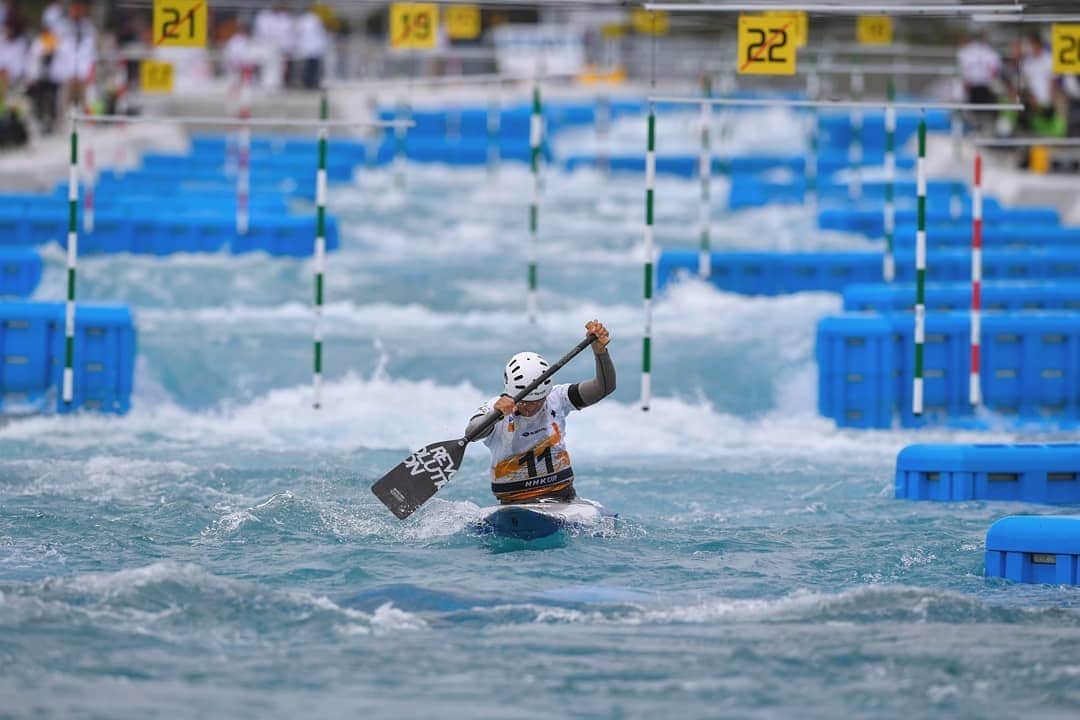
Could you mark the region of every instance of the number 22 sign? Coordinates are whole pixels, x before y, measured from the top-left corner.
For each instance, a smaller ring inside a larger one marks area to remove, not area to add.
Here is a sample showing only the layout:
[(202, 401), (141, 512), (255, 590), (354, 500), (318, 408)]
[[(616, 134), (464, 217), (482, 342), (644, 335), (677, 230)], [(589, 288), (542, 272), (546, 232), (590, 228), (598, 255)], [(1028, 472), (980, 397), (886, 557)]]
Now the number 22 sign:
[(208, 5), (206, 0), (154, 0), (153, 9), (153, 43), (158, 46), (205, 47), (207, 42)]
[(793, 75), (796, 71), (796, 53), (794, 19), (787, 17), (772, 17), (740, 15), (738, 25), (738, 52), (737, 69), (739, 74)]
[(1053, 24), (1051, 34), (1052, 42), (1053, 72), (1059, 74), (1075, 74), (1080, 73), (1080, 24)]

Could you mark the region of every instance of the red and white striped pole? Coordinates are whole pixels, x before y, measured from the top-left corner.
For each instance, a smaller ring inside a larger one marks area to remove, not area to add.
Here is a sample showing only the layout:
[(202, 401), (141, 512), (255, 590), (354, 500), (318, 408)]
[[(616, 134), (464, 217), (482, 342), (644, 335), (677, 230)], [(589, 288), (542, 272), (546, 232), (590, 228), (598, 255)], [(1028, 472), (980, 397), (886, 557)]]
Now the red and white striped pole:
[(240, 126), (237, 153), (236, 216), (236, 231), (238, 235), (246, 235), (249, 227), (250, 162), (251, 129), (248, 123), (251, 117), (251, 82), (252, 68), (246, 64), (242, 69), (240, 83), (238, 117), (244, 123)]
[(976, 150), (974, 162), (974, 177), (972, 199), (972, 297), (970, 327), (971, 333), (971, 356), (969, 397), (971, 405), (978, 406), (981, 402), (980, 367), (981, 322), (982, 238), (982, 155)]

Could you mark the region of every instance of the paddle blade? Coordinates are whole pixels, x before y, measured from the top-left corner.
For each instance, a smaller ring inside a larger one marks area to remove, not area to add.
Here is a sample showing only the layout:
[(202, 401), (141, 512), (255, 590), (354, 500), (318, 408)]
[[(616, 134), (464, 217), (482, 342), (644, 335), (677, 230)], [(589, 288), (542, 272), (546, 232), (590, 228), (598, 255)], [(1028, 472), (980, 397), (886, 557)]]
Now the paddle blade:
[(372, 492), (400, 519), (405, 519), (429, 499), (452, 478), (460, 466), (467, 442), (463, 439), (430, 444), (414, 453), (372, 485)]

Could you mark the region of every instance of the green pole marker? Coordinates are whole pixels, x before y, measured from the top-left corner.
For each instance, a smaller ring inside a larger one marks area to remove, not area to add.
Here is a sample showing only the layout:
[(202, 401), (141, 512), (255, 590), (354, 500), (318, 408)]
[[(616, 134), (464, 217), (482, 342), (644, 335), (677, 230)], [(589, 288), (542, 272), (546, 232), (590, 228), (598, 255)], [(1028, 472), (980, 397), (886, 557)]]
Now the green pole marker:
[(533, 188), (529, 216), (530, 240), (528, 254), (528, 285), (527, 306), (530, 323), (537, 323), (537, 257), (539, 240), (538, 233), (538, 219), (541, 188), (540, 169), (540, 156), (543, 132), (543, 123), (539, 83), (535, 82), (533, 89), (533, 98), (530, 122), (531, 171), (533, 179)]
[[(710, 140), (711, 104), (704, 101), (701, 105), (701, 143), (699, 160), (700, 190), (699, 219), (699, 238), (700, 244), (698, 270), (699, 276), (704, 279), (709, 277), (711, 273), (710, 225), (711, 211), (711, 196), (710, 192), (711, 174), (711, 149)], [(702, 78), (702, 87), (703, 97), (707, 99), (712, 97), (711, 77), (706, 72)]]
[[(886, 106), (885, 113), (885, 156), (884, 160), (886, 176), (884, 214), (883, 222), (886, 244), (883, 262), (883, 278), (885, 282), (892, 283), (895, 277), (894, 237), (895, 233), (895, 203), (894, 199), (896, 171), (895, 144), (896, 109), (891, 104)], [(890, 103), (895, 99), (894, 82), (890, 78), (887, 85), (887, 97)]]
[(323, 375), (322, 361), (323, 357), (323, 328), (324, 281), (326, 245), (325, 236), (325, 212), (327, 196), (327, 181), (326, 168), (328, 125), (328, 102), (327, 93), (323, 89), (320, 100), (320, 117), (321, 123), (318, 130), (318, 166), (316, 178), (316, 230), (314, 254), (315, 278), (314, 368), (313, 385), (313, 407), (318, 410), (321, 405), (321, 395)]
[(75, 318), (76, 265), (78, 238), (77, 226), (78, 202), (78, 122), (75, 109), (73, 106), (71, 122), (69, 181), (68, 195), (69, 205), (69, 216), (67, 246), (67, 293), (65, 311), (65, 357), (62, 384), (62, 401), (69, 406), (73, 401), (73, 369)]
[(641, 404), (643, 412), (649, 410), (651, 398), (651, 337), (653, 282), (654, 230), (655, 143), (655, 107), (650, 101), (648, 119), (646, 165), (645, 179), (646, 183), (646, 198), (644, 244), (644, 325), (641, 394)]
[(918, 127), (917, 194), (916, 273), (915, 330), (914, 334), (915, 350), (913, 396), (913, 412), (917, 417), (923, 413), (923, 359), (925, 336), (925, 287), (926, 265), (926, 198), (927, 188), (925, 163), (926, 151), (926, 125), (924, 112)]
[[(849, 162), (852, 175), (849, 186), (849, 198), (853, 200), (860, 200), (862, 196), (862, 185), (861, 168), (864, 156), (863, 139), (863, 128), (864, 120), (862, 108), (854, 108), (851, 113), (852, 137), (849, 152)], [(860, 71), (851, 74), (851, 94), (854, 101), (858, 102), (862, 100), (864, 88), (864, 76)]]

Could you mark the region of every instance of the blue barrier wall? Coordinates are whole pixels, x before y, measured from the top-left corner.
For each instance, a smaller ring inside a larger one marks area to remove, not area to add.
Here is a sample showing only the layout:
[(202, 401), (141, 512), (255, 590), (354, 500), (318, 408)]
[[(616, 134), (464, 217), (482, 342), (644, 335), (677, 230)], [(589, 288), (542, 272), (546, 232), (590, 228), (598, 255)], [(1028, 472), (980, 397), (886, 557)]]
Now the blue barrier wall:
[(65, 353), (64, 320), (64, 305), (59, 303), (0, 303), (0, 413), (48, 412), (51, 408), (62, 413), (83, 408), (123, 414), (129, 409), (134, 375), (135, 333), (130, 312), (126, 307), (79, 305), (76, 310), (76, 329), (74, 347), (74, 400), (70, 406), (63, 403), (60, 394)]
[[(774, 295), (806, 291), (825, 291), (840, 292), (849, 284), (880, 282), (882, 275), (882, 256), (880, 252), (760, 253), (745, 252), (713, 252), (712, 257), (712, 273), (708, 281), (720, 289), (750, 295)], [(986, 250), (983, 255), (984, 277), (987, 281), (1034, 279), (1063, 280), (1080, 278), (1080, 250), (1041, 249), (1032, 251)], [(928, 252), (927, 278), (935, 282), (961, 282), (970, 279), (970, 252), (966, 250), (939, 249)], [(666, 250), (661, 253), (657, 266), (657, 281), (659, 289), (680, 277), (697, 275), (698, 251), (684, 250)], [(914, 254), (908, 250), (896, 254), (896, 277), (899, 282), (914, 281)]]
[[(816, 354), (819, 370), (819, 412), (841, 426), (891, 428), (896, 412), (905, 427), (972, 416), (972, 409), (968, 402), (970, 363), (970, 319), (968, 313), (927, 314), (924, 353), (924, 416), (912, 416), (914, 324), (911, 315), (844, 315), (823, 318), (818, 325)], [(989, 314), (983, 316), (980, 377), (984, 405), (992, 411), (1025, 419), (1073, 422), (1080, 418), (1080, 316), (1073, 313), (1029, 313)]]
[[(1005, 282), (983, 283), (981, 293), (983, 311), (1068, 310), (1080, 310), (1080, 278), (1076, 281)], [(914, 284), (898, 283), (851, 284), (843, 290), (843, 309), (848, 312), (874, 312), (885, 313), (913, 311), (916, 290)], [(971, 307), (971, 282), (942, 284), (930, 283), (925, 288), (925, 305), (928, 312), (965, 311)]]
[(40, 256), (33, 250), (0, 248), (0, 296), (26, 297), (32, 294), (39, 284), (42, 273), (42, 262)]
[[(927, 222), (935, 234), (928, 233), (929, 242), (936, 242), (941, 235), (935, 226), (952, 225), (951, 231), (962, 237), (966, 230), (966, 244), (971, 245), (971, 217), (970, 198), (965, 190), (962, 196), (962, 209), (959, 217), (952, 214), (952, 192), (945, 187), (934, 193), (932, 184), (928, 190), (927, 209)], [(874, 207), (830, 208), (822, 210), (819, 214), (818, 223), (820, 228), (859, 233), (873, 237), (884, 236), (884, 208), (882, 204)], [(1059, 216), (1055, 208), (1003, 208), (992, 198), (984, 198), (984, 227), (988, 231), (996, 226), (1005, 224), (1030, 226), (1053, 227), (1059, 223)], [(912, 192), (897, 196), (899, 206), (896, 211), (897, 237), (912, 237), (916, 220), (915, 195), (912, 187)]]
[[(984, 227), (982, 239), (983, 248), (1020, 247), (1080, 247), (1080, 227), (1065, 227), (1048, 224), (1043, 225), (1022, 219), (1010, 218)], [(973, 233), (971, 225), (955, 224), (951, 226), (927, 228), (927, 247), (971, 247)], [(895, 248), (915, 247), (917, 227), (913, 224), (897, 225), (894, 240)]]
[(902, 499), (949, 501), (982, 500), (1015, 501), (1045, 503), (1080, 503), (1080, 443), (1057, 444), (916, 444), (904, 448), (897, 457), (895, 484), (895, 497)]
[(992, 525), (986, 536), (986, 576), (1004, 578), (1015, 582), (1078, 585), (1078, 559), (1080, 555), (1080, 516), (1048, 516), (1026, 515), (1001, 518)]

